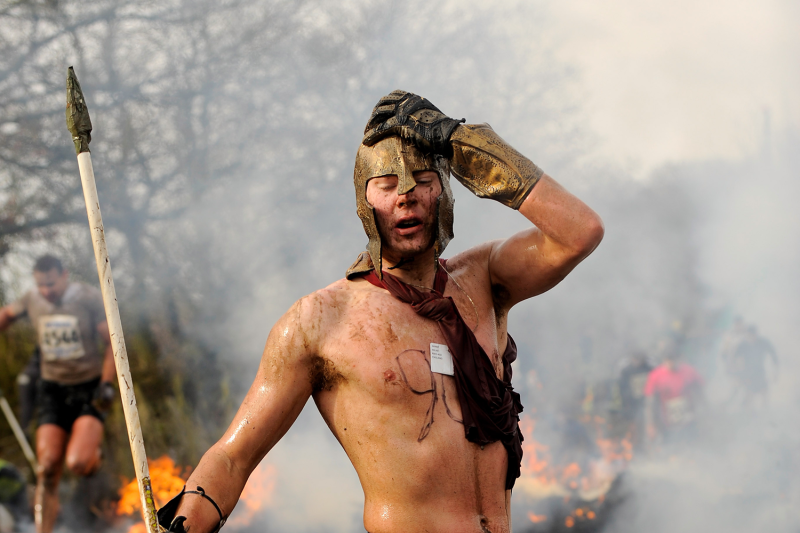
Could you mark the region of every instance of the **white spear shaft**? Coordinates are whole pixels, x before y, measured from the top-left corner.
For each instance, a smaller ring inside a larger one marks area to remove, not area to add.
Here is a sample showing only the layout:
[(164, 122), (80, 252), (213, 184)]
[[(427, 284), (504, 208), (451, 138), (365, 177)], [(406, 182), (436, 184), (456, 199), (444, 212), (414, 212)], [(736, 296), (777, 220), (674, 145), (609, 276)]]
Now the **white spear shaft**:
[(28, 461), (33, 471), (34, 476), (36, 477), (38, 465), (36, 457), (23, 431), (1, 389), (0, 392), (0, 406), (15, 436), (23, 451), (23, 453)]
[[(127, 353), (107, 248), (89, 147), (91, 126), (83, 95), (72, 67), (68, 69), (67, 86), (67, 122), (76, 146), (77, 157), (101, 289), (114, 357), (119, 386), (135, 471), (139, 486), (144, 522), (149, 533), (159, 533), (147, 460)], [(72, 112), (72, 124), (69, 120)]]

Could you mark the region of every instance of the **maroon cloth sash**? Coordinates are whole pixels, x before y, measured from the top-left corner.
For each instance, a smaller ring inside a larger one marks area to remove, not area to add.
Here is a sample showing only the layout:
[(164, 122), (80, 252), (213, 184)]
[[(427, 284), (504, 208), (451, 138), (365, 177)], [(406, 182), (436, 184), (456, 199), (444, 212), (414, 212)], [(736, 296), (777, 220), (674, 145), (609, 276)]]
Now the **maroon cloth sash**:
[(509, 335), (506, 349), (503, 355), (503, 379), (498, 379), (492, 362), (462, 318), (452, 298), (443, 296), (448, 277), (444, 267), (445, 261), (440, 259), (441, 267), (437, 269), (433, 291), (422, 292), (384, 271), (382, 281), (372, 270), (363, 277), (374, 285), (388, 290), (393, 296), (406, 303), (420, 316), (436, 321), (449, 349), (453, 355), (455, 381), (458, 392), (466, 438), (475, 444), (483, 445), (498, 441), (502, 442), (508, 454), (506, 489), (511, 489), (520, 474), (522, 451), (521, 443), (523, 439), (518, 427), (519, 414), (523, 409), (519, 394), (514, 391), (511, 385), (512, 370), (511, 364), (517, 357), (516, 344)]

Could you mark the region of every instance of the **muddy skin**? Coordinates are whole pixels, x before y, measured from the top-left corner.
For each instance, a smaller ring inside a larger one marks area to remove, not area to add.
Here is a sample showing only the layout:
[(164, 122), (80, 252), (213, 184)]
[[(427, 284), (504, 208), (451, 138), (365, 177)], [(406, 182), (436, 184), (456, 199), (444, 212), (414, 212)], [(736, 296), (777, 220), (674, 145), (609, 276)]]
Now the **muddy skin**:
[[(435, 373), (429, 370), (430, 380), (430, 388), (426, 390), (418, 390), (414, 388), (410, 384), (403, 366), (403, 358), (413, 357), (416, 354), (424, 359), (429, 369), (430, 367), (430, 362), (424, 350), (406, 350), (396, 357), (396, 361), (400, 370), (402, 380), (408, 389), (413, 393), (417, 395), (431, 394), (431, 403), (426, 412), (417, 442), (423, 441), (428, 435), (434, 422), (434, 413), (435, 407), (439, 400), (438, 389)], [(447, 403), (445, 388), (442, 382), (442, 399), (448, 415), (451, 419), (459, 423), (463, 423), (463, 421), (453, 415)], [(384, 374), (384, 380), (389, 381), (386, 374), (396, 375), (391, 370), (387, 370)]]
[(387, 270), (404, 269), (402, 268), (408, 264), (413, 262), (413, 258), (404, 257), (400, 259), (400, 261), (395, 265), (387, 268)]
[(317, 393), (321, 391), (330, 391), (336, 383), (344, 379), (341, 373), (338, 372), (332, 362), (324, 358), (313, 355), (309, 370), (309, 379), (312, 386), (313, 393)]

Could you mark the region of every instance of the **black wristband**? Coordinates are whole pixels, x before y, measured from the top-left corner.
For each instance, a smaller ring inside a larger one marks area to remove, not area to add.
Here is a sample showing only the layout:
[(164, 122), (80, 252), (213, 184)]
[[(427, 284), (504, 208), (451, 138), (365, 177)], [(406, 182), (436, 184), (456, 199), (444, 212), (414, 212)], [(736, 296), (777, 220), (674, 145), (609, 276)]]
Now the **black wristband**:
[(223, 526), (226, 521), (221, 510), (215, 501), (211, 497), (207, 495), (202, 487), (197, 486), (195, 491), (184, 491), (185, 494), (198, 494), (209, 501), (214, 507), (218, 513), (220, 520), (219, 525), (216, 531), (217, 531)]
[(207, 495), (202, 487), (198, 486), (196, 491), (186, 491), (185, 485), (181, 492), (174, 497), (157, 512), (158, 523), (170, 533), (186, 533), (184, 522), (188, 519), (184, 516), (175, 516), (182, 500), (184, 494), (197, 494), (208, 500), (214, 507), (218, 513), (220, 520), (216, 528), (210, 533), (218, 533), (227, 520), (218, 505), (211, 497)]

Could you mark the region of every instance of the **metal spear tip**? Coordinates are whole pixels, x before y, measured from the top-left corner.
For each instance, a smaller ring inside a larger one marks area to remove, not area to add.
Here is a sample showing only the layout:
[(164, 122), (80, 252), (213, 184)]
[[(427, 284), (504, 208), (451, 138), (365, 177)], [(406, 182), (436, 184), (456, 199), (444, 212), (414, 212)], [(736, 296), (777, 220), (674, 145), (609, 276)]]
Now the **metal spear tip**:
[(67, 127), (71, 134), (75, 146), (76, 154), (84, 152), (89, 152), (89, 144), (91, 140), (91, 136), (92, 126), (82, 90), (76, 75), (72, 66), (69, 66), (67, 74), (67, 94), (66, 115)]

